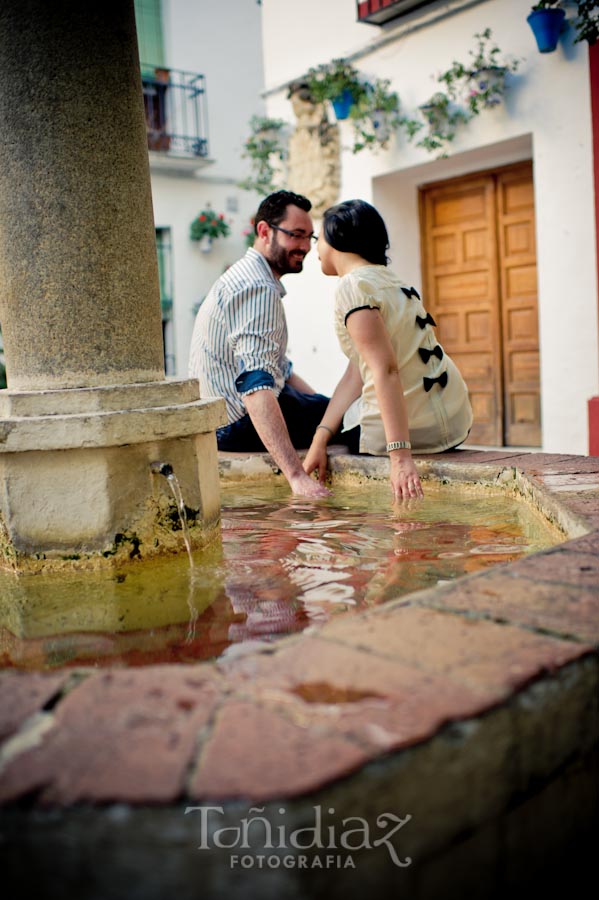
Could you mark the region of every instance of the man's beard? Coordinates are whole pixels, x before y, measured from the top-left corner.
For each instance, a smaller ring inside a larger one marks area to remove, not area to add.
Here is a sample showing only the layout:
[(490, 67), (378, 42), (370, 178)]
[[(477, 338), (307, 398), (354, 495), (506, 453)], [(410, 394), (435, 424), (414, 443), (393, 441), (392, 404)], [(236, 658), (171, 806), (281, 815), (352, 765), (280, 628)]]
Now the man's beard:
[(298, 249), (288, 250), (279, 243), (275, 234), (273, 237), (269, 254), (266, 258), (273, 271), (280, 276), (291, 273), (297, 273), (302, 271), (305, 252)]

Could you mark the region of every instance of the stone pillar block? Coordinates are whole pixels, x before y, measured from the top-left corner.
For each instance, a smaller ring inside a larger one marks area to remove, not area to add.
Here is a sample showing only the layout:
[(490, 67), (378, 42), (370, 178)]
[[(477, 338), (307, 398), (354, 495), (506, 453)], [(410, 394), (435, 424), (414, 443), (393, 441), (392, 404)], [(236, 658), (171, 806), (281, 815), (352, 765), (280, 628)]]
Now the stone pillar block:
[(0, 413), (13, 413), (0, 419), (0, 549), (3, 566), (20, 570), (87, 565), (103, 566), (184, 549), (184, 539), (175, 498), (168, 479), (152, 470), (152, 462), (168, 464), (177, 480), (185, 504), (192, 546), (200, 546), (211, 537), (220, 520), (220, 500), (215, 429), (226, 422), (223, 400), (199, 400), (197, 381), (183, 381), (52, 392), (6, 392), (0, 399)]

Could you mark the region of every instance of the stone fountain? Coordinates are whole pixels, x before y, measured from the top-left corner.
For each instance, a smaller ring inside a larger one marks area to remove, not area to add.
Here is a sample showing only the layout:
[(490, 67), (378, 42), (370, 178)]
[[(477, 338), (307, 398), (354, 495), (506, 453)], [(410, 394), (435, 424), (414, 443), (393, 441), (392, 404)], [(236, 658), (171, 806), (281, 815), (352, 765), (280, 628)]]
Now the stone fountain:
[(114, 0), (95, 6), (69, 0), (49, 4), (44, 0), (5, 0), (0, 11), (0, 319), (5, 348), (8, 388), (0, 392), (0, 565), (20, 571), (79, 565), (105, 565), (133, 556), (144, 557), (183, 547), (183, 538), (165, 480), (150, 467), (153, 460), (170, 463), (180, 483), (196, 546), (219, 525), (219, 492), (215, 429), (224, 423), (224, 403), (200, 399), (196, 380), (165, 380), (158, 276), (146, 135), (133, 0)]

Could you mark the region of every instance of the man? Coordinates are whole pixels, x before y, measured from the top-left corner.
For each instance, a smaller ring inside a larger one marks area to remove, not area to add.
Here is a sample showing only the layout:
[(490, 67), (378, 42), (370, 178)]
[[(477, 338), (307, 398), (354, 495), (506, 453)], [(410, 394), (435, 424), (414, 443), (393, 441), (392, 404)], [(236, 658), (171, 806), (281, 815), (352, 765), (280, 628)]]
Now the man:
[(228, 269), (215, 283), (198, 312), (192, 337), (189, 370), (190, 377), (199, 378), (201, 397), (224, 397), (227, 407), (228, 425), (216, 431), (219, 450), (268, 451), (287, 479), (294, 494), (309, 497), (327, 496), (329, 491), (305, 473), (295, 448), (308, 447), (327, 406), (328, 398), (317, 393), (294, 372), (286, 354), (288, 334), (282, 299), (286, 292), (280, 280), (283, 275), (300, 272), (314, 237), (310, 215), (311, 203), (306, 197), (287, 191), (278, 191), (263, 199), (255, 218), (255, 241), (244, 257)]

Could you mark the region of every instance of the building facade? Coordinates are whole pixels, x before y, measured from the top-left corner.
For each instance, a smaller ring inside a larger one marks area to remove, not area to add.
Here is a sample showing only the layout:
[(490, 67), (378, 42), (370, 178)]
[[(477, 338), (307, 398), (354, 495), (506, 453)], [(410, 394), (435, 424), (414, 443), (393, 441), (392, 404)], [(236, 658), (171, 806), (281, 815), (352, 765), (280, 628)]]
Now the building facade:
[[(414, 3), (409, 0), (372, 0), (358, 4), (352, 0), (307, 0), (299, 7), (290, 0), (262, 0), (262, 24), (266, 101), (269, 115), (294, 123), (288, 85), (302, 79), (309, 68), (344, 57), (368, 80), (387, 79), (400, 98), (401, 114), (413, 120), (427, 99), (443, 87), (436, 79), (456, 61), (472, 62), (478, 35), (490, 28), (491, 43), (500, 47), (500, 57), (517, 61), (517, 70), (508, 74), (502, 102), (459, 125), (443, 156), (418, 145), (422, 132), (410, 141), (405, 129), (398, 128), (386, 146), (352, 152), (353, 136), (351, 119), (338, 122), (341, 141), (339, 199), (362, 197), (379, 208), (390, 230), (392, 268), (420, 289), (437, 324), (439, 338), (459, 364), (472, 392), (476, 426), (471, 436), (473, 444), (538, 447), (548, 452), (587, 453), (589, 445), (588, 402), (599, 393), (599, 347), (592, 96), (589, 57), (598, 49), (575, 39), (576, 3), (564, 3), (566, 22), (554, 51), (540, 53), (528, 22), (530, 0), (450, 0)], [(304, 274), (287, 279), (291, 355), (298, 371), (320, 390), (331, 391), (344, 366), (332, 331), (332, 281), (321, 274), (315, 252), (308, 258)]]
[[(203, 0), (135, 0), (135, 8), (144, 97), (160, 281), (166, 368), (167, 376), (186, 377), (191, 336), (196, 309), (217, 277), (246, 251), (246, 233), (260, 197), (237, 186), (248, 174), (243, 148), (252, 115), (264, 114), (260, 5), (253, 0), (229, 0), (225, 5)], [(204, 210), (212, 210), (217, 218), (222, 215), (230, 233), (212, 240), (211, 245), (189, 239), (191, 222)]]

